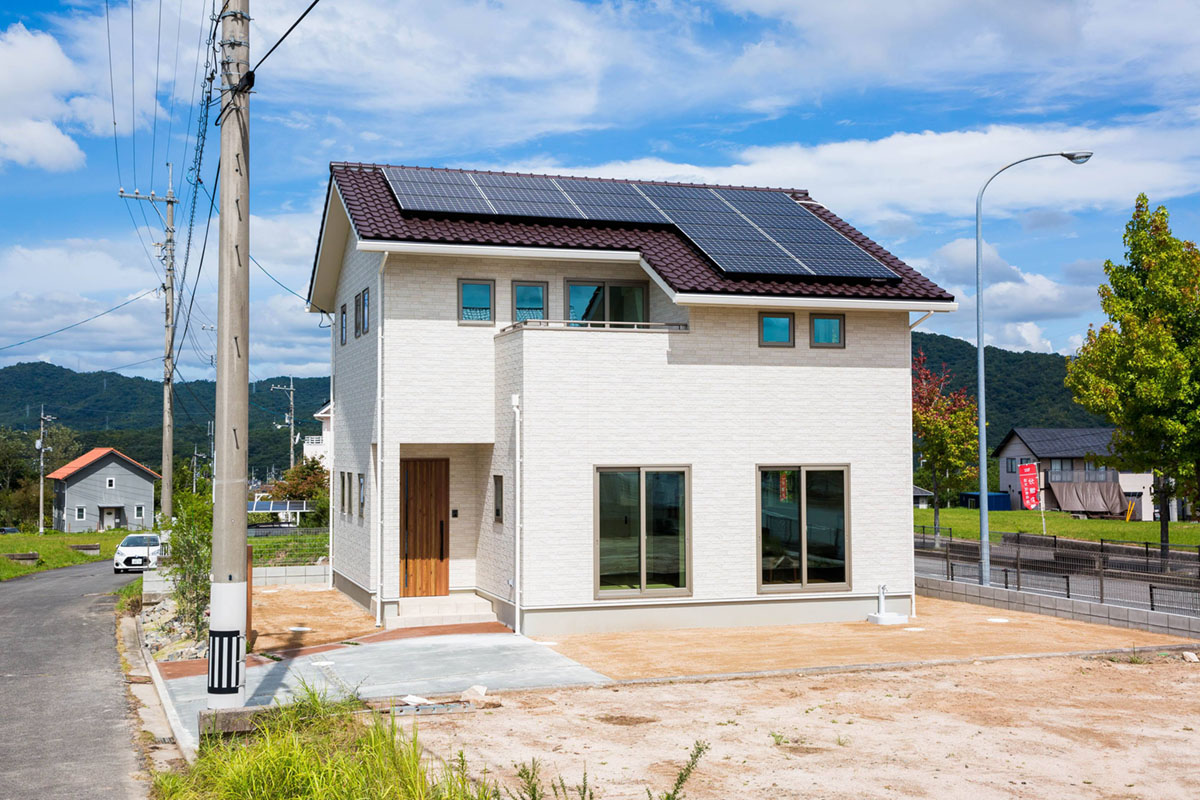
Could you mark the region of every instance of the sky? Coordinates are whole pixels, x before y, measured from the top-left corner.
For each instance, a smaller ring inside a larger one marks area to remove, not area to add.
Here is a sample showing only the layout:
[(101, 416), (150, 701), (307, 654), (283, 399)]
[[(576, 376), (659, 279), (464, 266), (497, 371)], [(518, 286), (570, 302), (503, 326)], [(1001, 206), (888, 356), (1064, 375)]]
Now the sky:
[[(1085, 166), (1050, 157), (1017, 166), (992, 182), (984, 201), (986, 342), (1014, 350), (1072, 353), (1090, 326), (1104, 322), (1097, 295), (1105, 259), (1123, 260), (1122, 232), (1139, 192), (1170, 209), (1175, 235), (1195, 241), (1200, 231), (1200, 3), (1177, 0), (1132, 3), (1004, 0), (804, 3), (798, 0), (636, 1), (524, 0), (397, 2), (323, 0), (258, 70), (251, 105), (251, 300), (251, 377), (327, 375), (329, 323), (304, 308), (331, 160), (799, 187), (957, 296), (959, 312), (934, 316), (919, 328), (975, 341), (974, 200), (981, 184), (1002, 165), (1026, 156), (1072, 149), (1096, 152)], [(181, 380), (212, 378), (216, 316), (216, 220), (209, 215), (220, 132), (200, 123), (211, 0), (7, 1), (0, 10), (0, 346), (0, 365), (41, 360), (77, 369), (160, 377), (163, 340), (161, 221), (151, 203), (119, 198), (118, 190), (165, 193), (172, 161), (182, 305), (178, 343)], [(251, 52), (257, 61), (303, 11), (310, 0), (252, 0)], [(128, 302), (127, 306), (61, 333), (12, 346)], [(197, 134), (208, 132), (196, 173)]]

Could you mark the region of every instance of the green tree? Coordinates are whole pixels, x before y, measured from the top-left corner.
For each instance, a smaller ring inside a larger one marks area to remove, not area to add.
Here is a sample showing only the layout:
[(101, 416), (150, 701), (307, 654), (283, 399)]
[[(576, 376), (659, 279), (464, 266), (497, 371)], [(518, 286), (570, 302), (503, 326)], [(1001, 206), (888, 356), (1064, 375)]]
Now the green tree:
[(933, 495), (935, 537), (940, 535), (940, 510), (944, 497), (952, 494), (976, 479), (978, 475), (977, 456), (977, 406), (963, 388), (953, 392), (947, 391), (952, 376), (945, 364), (939, 373), (927, 368), (925, 354), (919, 351), (913, 361), (912, 398), (914, 446), (923, 463), (919, 474), (928, 479)]
[(1080, 406), (1107, 419), (1116, 428), (1110, 454), (1096, 454), (1102, 462), (1131, 471), (1153, 471), (1156, 476), (1155, 499), (1160, 509), (1160, 535), (1163, 557), (1167, 554), (1169, 538), (1169, 501), (1182, 482), (1194, 499), (1197, 491), (1196, 478), (1200, 473), (1200, 255), (1194, 243), (1177, 239), (1170, 232), (1168, 211), (1161, 205), (1152, 212), (1144, 193), (1137, 198), (1133, 214), (1125, 229), (1126, 263), (1105, 262), (1106, 284), (1099, 287), (1102, 308), (1109, 320), (1098, 329), (1092, 325), (1076, 357), (1068, 363), (1066, 382)]
[(310, 458), (301, 461), (270, 486), (269, 491), (270, 497), (275, 500), (307, 500), (311, 511), (306, 515), (305, 524), (310, 527), (322, 527), (328, 524), (329, 514), (329, 475), (317, 458)]
[(212, 506), (207, 493), (193, 494), (189, 492), (178, 493), (174, 498), (176, 518), (168, 542), (167, 554), (163, 559), (163, 566), (174, 581), (172, 594), (182, 619), (198, 641), (206, 629), (204, 614), (209, 604), (212, 540)]

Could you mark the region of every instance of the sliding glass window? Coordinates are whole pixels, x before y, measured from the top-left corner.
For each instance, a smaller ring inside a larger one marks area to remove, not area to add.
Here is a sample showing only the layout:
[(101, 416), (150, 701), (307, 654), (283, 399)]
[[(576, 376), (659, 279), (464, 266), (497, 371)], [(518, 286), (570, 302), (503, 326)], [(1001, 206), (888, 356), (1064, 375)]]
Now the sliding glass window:
[(765, 590), (794, 590), (798, 588), (848, 588), (848, 469), (844, 467), (764, 467), (759, 470), (760, 558), (760, 585)]
[(650, 594), (687, 594), (690, 588), (689, 563), (689, 477), (687, 468), (630, 467), (597, 469), (595, 492), (596, 514), (596, 597)]
[(565, 306), (567, 319), (579, 323), (578, 327), (585, 327), (585, 322), (648, 322), (647, 304), (648, 284), (644, 282), (567, 280), (565, 284)]

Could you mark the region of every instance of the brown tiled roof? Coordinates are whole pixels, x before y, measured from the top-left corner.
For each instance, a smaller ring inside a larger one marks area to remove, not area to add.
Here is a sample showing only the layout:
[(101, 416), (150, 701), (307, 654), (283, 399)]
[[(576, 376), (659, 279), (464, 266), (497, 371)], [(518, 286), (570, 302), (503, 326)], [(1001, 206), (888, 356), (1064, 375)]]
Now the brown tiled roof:
[(356, 232), (362, 239), (468, 244), (565, 248), (637, 250), (675, 292), (689, 293), (810, 296), (953, 301), (952, 296), (821, 205), (813, 203), (804, 190), (785, 190), (798, 200), (805, 201), (808, 208), (900, 276), (900, 281), (866, 283), (834, 280), (741, 278), (727, 276), (681, 234), (669, 229), (659, 229), (598, 222), (543, 222), (446, 218), (425, 213), (402, 212), (379, 165), (333, 163), (330, 171)]
[(73, 474), (111, 453), (116, 455), (133, 465), (155, 477), (160, 479), (161, 476), (128, 456), (113, 448), (97, 447), (80, 456), (46, 476), (49, 479), (65, 480)]

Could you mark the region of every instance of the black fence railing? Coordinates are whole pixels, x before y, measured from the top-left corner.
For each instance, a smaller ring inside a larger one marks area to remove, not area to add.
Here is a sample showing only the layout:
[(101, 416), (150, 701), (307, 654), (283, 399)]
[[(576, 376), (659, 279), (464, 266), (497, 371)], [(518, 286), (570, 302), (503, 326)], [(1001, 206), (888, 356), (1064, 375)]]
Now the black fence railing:
[[(990, 551), (991, 585), (1015, 590), (1200, 616), (1200, 549), (1192, 545), (1171, 547), (1164, 553), (1156, 543), (1100, 541), (1092, 542), (1033, 534), (993, 532)], [(914, 552), (917, 575), (977, 583), (980, 579), (980, 549), (978, 539), (956, 539), (944, 533), (937, 537), (927, 525), (914, 527)]]

